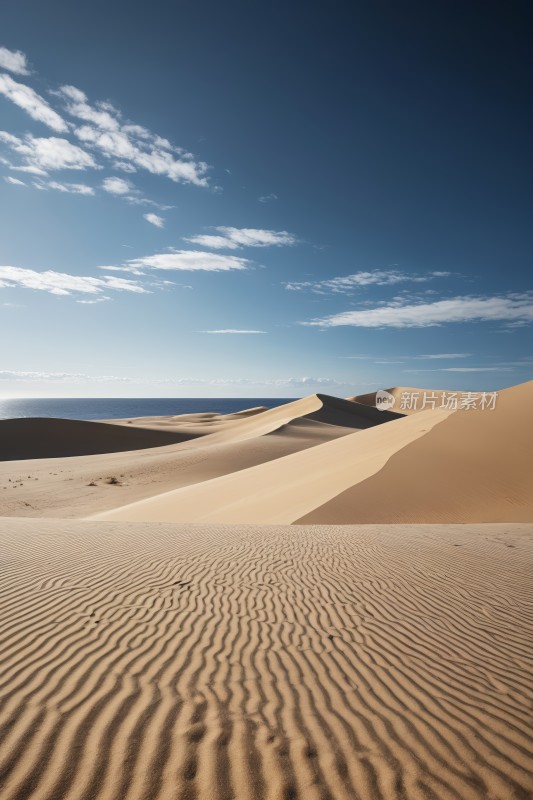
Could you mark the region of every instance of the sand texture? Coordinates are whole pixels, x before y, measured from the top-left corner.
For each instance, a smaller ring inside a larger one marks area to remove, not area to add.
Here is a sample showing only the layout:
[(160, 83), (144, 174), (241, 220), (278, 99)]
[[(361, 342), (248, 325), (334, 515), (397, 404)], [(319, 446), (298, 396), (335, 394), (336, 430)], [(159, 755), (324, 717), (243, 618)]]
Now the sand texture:
[(2, 800), (450, 800), (527, 800), (533, 791), (530, 728), (533, 606), (531, 526), (516, 524), (305, 527), (206, 526), (5, 519), (0, 524), (1, 581), (0, 588), (0, 793)]

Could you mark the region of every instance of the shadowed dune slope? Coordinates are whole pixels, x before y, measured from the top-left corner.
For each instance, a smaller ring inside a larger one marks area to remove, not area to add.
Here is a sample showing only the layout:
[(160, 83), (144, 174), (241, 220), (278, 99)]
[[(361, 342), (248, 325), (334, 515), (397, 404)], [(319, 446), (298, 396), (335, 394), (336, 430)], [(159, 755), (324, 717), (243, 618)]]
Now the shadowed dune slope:
[(334, 426), (360, 430), (400, 418), (402, 414), (378, 411), (365, 405), (322, 394), (315, 394), (269, 409), (258, 407), (232, 414), (224, 415), (209, 412), (186, 414), (170, 417), (149, 417), (114, 421), (120, 425), (133, 424), (137, 427), (187, 433), (195, 437), (209, 437), (206, 443), (213, 444), (242, 441), (250, 438), (259, 437), (283, 428), (295, 421), (308, 420)]
[(306, 419), (325, 424), (359, 430), (396, 419), (399, 415), (376, 411), (361, 405), (326, 395), (314, 394), (272, 409), (238, 419), (233, 415), (229, 422), (223, 424), (209, 436), (209, 443), (215, 444), (231, 441), (236, 442), (264, 435), (279, 429), (295, 420)]
[(530, 728), (533, 606), (531, 525), (275, 527), (154, 525), (50, 520), (3, 520), (0, 525), (0, 553), (9, 570), (0, 583), (0, 796), (6, 800), (368, 800), (529, 800), (533, 788)]
[(500, 391), (494, 410), (459, 410), (406, 448), (396, 453), (379, 472), (348, 489), (299, 519), (302, 524), (341, 524), (372, 522), (472, 522), (533, 521), (533, 381)]
[(322, 405), (317, 411), (307, 414), (306, 418), (329, 424), (364, 429), (402, 418), (403, 414), (390, 411), (381, 411), (373, 407), (358, 402), (354, 399), (346, 400), (317, 393), (316, 397), (321, 401)]
[(191, 434), (184, 432), (175, 432), (155, 431), (105, 423), (51, 418), (19, 418), (21, 419), (0, 420), (0, 461), (65, 457), (136, 450), (163, 446), (184, 441), (193, 438)]

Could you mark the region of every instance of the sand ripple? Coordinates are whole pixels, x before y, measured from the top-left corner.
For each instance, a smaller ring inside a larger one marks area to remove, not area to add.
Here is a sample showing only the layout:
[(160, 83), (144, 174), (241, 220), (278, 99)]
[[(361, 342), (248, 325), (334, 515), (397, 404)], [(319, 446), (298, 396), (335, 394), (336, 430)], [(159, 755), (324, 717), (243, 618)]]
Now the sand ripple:
[(527, 800), (533, 789), (530, 733), (533, 596), (531, 581), (531, 528), (524, 525), (277, 527), (225, 527), (16, 519), (2, 521), (0, 533), (0, 794), (3, 800), (351, 800)]

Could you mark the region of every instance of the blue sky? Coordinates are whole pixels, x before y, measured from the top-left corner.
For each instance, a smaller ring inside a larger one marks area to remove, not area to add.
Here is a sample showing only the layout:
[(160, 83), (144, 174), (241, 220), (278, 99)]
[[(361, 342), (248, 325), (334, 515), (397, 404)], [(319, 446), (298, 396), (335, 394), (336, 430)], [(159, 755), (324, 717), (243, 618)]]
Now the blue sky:
[(525, 3), (393, 2), (318, 3), (180, 2), (78, 4), (19, 0), (0, 9), (0, 396), (298, 396), (318, 391), (340, 396), (392, 385), (494, 390), (532, 377), (531, 190), (530, 102), (532, 17)]

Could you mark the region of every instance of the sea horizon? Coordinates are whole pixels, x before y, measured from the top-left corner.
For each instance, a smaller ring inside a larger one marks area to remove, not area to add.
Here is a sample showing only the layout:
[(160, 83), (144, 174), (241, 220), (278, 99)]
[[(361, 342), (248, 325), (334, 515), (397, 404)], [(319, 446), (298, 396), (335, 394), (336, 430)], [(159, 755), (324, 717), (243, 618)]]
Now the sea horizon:
[(209, 413), (230, 414), (261, 405), (271, 409), (298, 398), (247, 397), (218, 398), (208, 397), (186, 398), (87, 398), (62, 397), (64, 398), (12, 398), (0, 400), (0, 420), (38, 417), (90, 420), (175, 415), (195, 413)]

